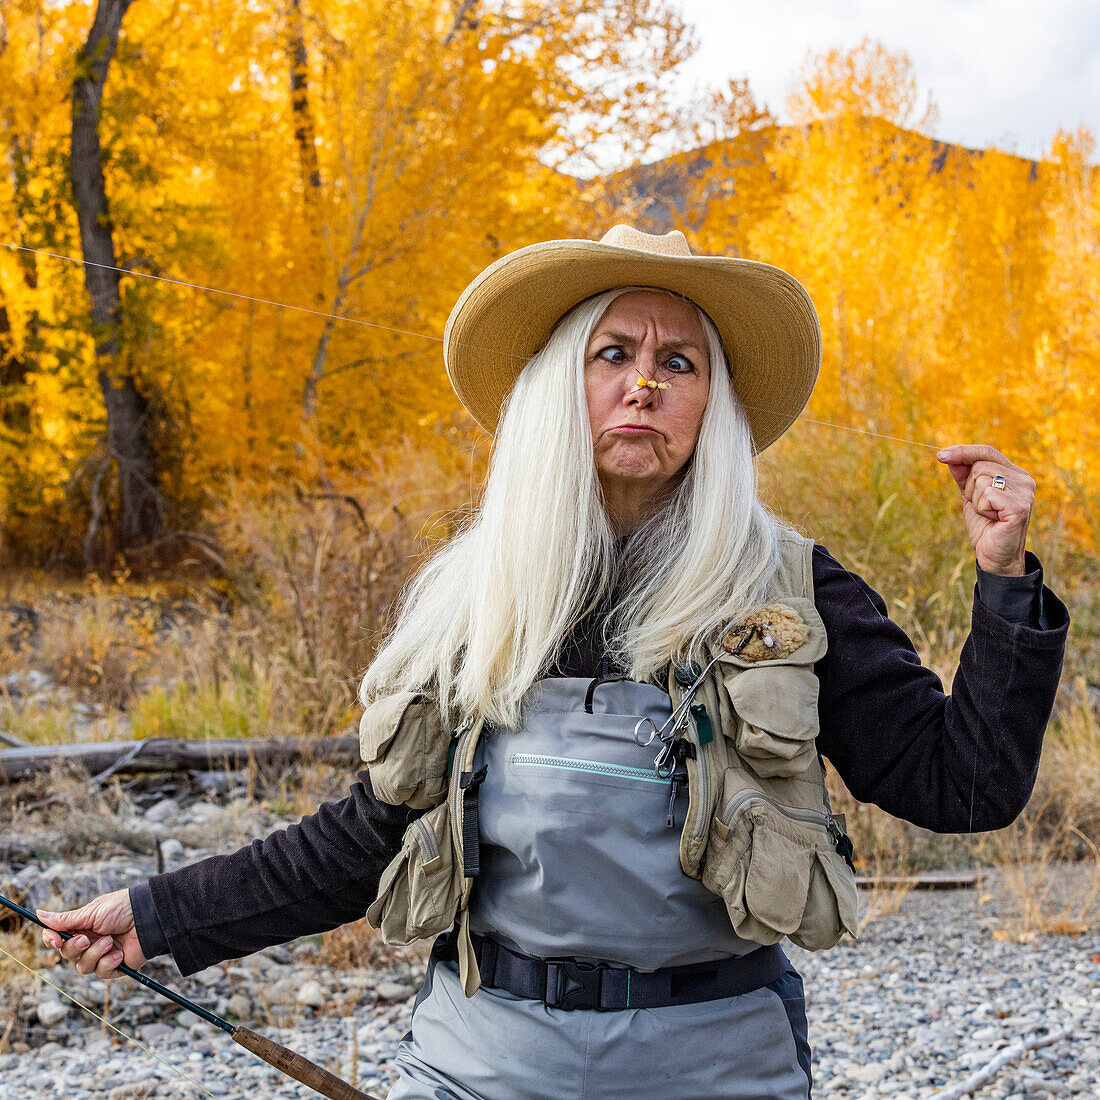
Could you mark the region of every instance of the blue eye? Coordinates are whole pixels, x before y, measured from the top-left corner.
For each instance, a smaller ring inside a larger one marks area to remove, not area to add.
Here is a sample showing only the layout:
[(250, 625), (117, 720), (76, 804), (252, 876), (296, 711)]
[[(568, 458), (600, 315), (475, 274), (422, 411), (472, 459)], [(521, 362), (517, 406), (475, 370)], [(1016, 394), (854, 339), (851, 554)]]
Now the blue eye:
[(610, 346), (603, 349), (597, 353), (597, 358), (601, 358), (613, 363), (620, 363), (625, 361), (626, 356), (624, 350), (619, 346)]
[(674, 355), (666, 362), (665, 367), (677, 373), (686, 373), (694, 370), (694, 366), (691, 361), (684, 356), (680, 355)]

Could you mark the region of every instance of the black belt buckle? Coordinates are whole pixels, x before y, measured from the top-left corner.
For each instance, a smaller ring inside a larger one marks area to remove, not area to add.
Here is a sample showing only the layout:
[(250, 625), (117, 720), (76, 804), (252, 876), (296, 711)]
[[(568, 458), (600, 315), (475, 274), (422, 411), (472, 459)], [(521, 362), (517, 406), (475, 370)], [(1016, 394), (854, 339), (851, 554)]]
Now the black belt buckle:
[(565, 1010), (586, 1009), (599, 1009), (602, 973), (609, 968), (603, 964), (564, 959), (548, 962), (548, 977), (546, 1002), (548, 1006)]

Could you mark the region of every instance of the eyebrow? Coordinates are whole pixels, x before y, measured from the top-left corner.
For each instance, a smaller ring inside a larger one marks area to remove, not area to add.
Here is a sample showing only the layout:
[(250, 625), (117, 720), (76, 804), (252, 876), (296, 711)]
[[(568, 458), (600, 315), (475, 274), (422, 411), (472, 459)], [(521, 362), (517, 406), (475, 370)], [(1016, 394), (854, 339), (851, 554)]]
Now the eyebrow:
[[(629, 334), (600, 329), (591, 336), (590, 344), (598, 339), (604, 338), (612, 340), (618, 343), (633, 344), (637, 342), (636, 337)], [(660, 345), (662, 349), (679, 348), (689, 348), (703, 354), (704, 349), (690, 340), (672, 340)]]

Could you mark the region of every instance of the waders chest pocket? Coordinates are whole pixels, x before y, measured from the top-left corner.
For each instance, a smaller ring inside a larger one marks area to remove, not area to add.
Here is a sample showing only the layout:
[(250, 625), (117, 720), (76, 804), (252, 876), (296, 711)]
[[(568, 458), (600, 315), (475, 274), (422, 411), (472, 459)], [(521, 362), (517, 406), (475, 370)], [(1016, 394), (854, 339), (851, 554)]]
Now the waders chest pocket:
[(444, 932), (452, 926), (458, 907), (461, 883), (455, 873), (455, 857), (450, 824), (449, 807), (444, 803), (412, 822), (405, 833), (401, 850), (382, 873), (377, 898), (366, 911), (368, 923), (381, 932), (386, 944), (404, 944)]
[(712, 824), (702, 870), (702, 883), (723, 898), (737, 935), (762, 944), (772, 944), (787, 936), (795, 944), (811, 951), (831, 947), (846, 933), (857, 936), (857, 897), (854, 877), (835, 845), (842, 833), (836, 821), (826, 812), (786, 806), (754, 788), (730, 789), (737, 786), (736, 771), (727, 772), (727, 791)]
[(379, 799), (393, 805), (405, 804), (414, 809), (426, 809), (437, 805), (446, 798), (448, 738), (443, 732), (439, 709), (435, 701), (425, 695), (405, 692), (383, 697), (371, 703), (362, 716), (359, 727), (361, 756), (370, 773), (372, 788)]

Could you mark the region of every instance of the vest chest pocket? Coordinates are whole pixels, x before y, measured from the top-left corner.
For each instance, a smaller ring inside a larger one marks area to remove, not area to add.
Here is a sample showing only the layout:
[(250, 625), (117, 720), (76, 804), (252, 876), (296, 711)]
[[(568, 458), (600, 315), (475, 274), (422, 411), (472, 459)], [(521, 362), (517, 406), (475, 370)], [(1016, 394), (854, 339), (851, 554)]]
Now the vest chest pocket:
[(780, 665), (727, 671), (724, 684), (739, 719), (735, 734), (735, 743), (738, 754), (760, 777), (788, 777), (804, 771), (816, 755), (815, 739), (819, 731), (818, 704), (819, 683), (811, 667)]
[(381, 876), (377, 897), (366, 912), (368, 923), (381, 932), (386, 944), (404, 944), (441, 933), (452, 926), (458, 907), (461, 885), (457, 875), (448, 804), (443, 803), (411, 823), (405, 833), (400, 851)]
[(376, 796), (387, 803), (421, 809), (437, 806), (446, 796), (448, 740), (444, 734), (438, 706), (430, 697), (415, 693), (399, 693), (381, 698), (369, 704), (361, 718), (359, 728), (361, 756), (370, 773), (372, 787)]
[[(805, 597), (784, 597), (749, 618), (764, 620), (746, 645), (721, 657), (722, 683), (739, 721), (731, 732), (739, 756), (761, 778), (790, 777), (804, 772), (816, 755), (815, 739), (819, 731), (818, 704), (819, 684), (812, 667), (828, 650), (826, 630), (813, 602)], [(735, 638), (739, 632), (736, 626), (731, 633)]]
[(777, 942), (784, 936), (805, 949), (816, 950), (833, 946), (846, 933), (857, 936), (858, 906), (854, 877), (834, 845), (840, 829), (826, 812), (786, 806), (753, 787), (730, 791), (737, 784), (736, 771), (727, 772), (727, 795), (712, 823), (702, 870), (702, 883), (723, 898), (735, 931), (742, 937), (765, 945)]

